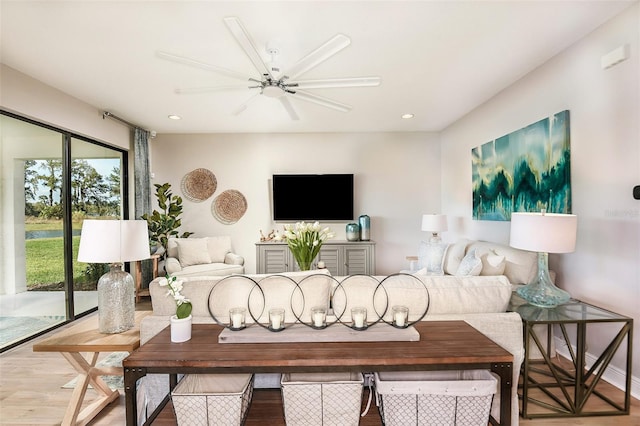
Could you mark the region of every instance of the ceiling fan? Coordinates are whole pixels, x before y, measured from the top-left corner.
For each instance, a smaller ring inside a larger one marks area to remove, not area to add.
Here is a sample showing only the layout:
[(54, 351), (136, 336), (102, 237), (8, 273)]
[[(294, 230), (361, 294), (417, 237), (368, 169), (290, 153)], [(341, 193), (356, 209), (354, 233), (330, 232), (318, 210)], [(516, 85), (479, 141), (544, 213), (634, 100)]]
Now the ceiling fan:
[(251, 102), (261, 95), (278, 99), (288, 113), (292, 120), (299, 120), (298, 114), (289, 99), (297, 99), (317, 104), (325, 107), (344, 112), (350, 111), (352, 106), (306, 91), (307, 89), (332, 88), (370, 87), (379, 85), (381, 80), (378, 76), (323, 79), (313, 80), (298, 80), (299, 77), (347, 47), (351, 42), (350, 38), (342, 34), (338, 34), (302, 58), (282, 73), (277, 63), (276, 58), (279, 52), (277, 47), (267, 43), (267, 52), (272, 56), (272, 61), (267, 65), (261, 57), (251, 36), (237, 17), (225, 17), (224, 21), (227, 27), (259, 73), (259, 78), (249, 77), (241, 73), (222, 67), (166, 52), (160, 51), (156, 52), (157, 56), (163, 59), (206, 70), (237, 79), (250, 82), (252, 85), (206, 87), (177, 89), (176, 93), (182, 94), (211, 92), (246, 88), (256, 92), (253, 96), (233, 111), (234, 116), (244, 111)]

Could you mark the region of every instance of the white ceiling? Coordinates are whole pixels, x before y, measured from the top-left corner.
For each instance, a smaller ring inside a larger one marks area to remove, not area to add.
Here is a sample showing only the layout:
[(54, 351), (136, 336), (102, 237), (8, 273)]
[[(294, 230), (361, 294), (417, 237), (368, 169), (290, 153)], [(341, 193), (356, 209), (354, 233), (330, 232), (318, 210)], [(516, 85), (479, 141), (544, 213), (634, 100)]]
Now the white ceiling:
[[(631, 5), (634, 1), (267, 1), (11, 1), (1, 0), (1, 62), (86, 102), (157, 133), (271, 132), (440, 131)], [(351, 37), (351, 45), (304, 75), (304, 80), (378, 75), (383, 80), (379, 87), (329, 89), (314, 89), (309, 91), (352, 106), (352, 111), (344, 113), (299, 100), (291, 100), (301, 119), (293, 122), (277, 100), (261, 96), (237, 117), (231, 112), (252, 96), (249, 89), (197, 94), (175, 94), (177, 88), (226, 85), (235, 82), (228, 77), (160, 59), (154, 53), (163, 50), (258, 77), (253, 66), (224, 24), (222, 17), (239, 16), (262, 52), (268, 41), (277, 41), (281, 49), (280, 62), (286, 68), (339, 32)], [(414, 113), (416, 118), (402, 121), (401, 114)], [(168, 120), (169, 113), (182, 116), (180, 121)]]

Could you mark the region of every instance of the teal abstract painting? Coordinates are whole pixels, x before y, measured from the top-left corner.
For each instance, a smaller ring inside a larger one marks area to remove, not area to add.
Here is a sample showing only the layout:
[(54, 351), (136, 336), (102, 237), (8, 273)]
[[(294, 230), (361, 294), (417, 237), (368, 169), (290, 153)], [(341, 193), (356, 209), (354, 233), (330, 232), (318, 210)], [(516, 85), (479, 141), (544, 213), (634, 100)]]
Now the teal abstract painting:
[(509, 221), (513, 212), (538, 212), (544, 209), (551, 213), (571, 213), (570, 144), (569, 111), (566, 110), (472, 149), (473, 211), (473, 218), (479, 220)]

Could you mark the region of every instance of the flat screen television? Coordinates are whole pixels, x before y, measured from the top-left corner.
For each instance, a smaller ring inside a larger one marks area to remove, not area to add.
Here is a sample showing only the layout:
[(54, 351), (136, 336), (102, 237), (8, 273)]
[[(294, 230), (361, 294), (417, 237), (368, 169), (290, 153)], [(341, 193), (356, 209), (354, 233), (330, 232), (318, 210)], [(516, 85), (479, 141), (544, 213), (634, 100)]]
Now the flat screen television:
[(274, 174), (272, 179), (273, 201), (273, 217), (275, 221), (349, 221), (353, 219), (354, 191), (354, 174)]

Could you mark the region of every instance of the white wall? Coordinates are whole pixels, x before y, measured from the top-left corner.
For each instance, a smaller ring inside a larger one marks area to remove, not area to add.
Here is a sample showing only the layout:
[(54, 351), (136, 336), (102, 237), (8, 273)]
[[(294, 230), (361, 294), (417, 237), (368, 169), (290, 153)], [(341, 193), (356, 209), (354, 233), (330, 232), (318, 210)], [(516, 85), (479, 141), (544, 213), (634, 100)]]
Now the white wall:
[[(573, 297), (634, 318), (637, 324), (640, 318), (640, 202), (632, 198), (632, 188), (640, 183), (640, 82), (639, 49), (640, 8), (636, 5), (507, 89), (441, 133), (443, 212), (454, 217), (457, 225), (449, 237), (455, 234), (500, 242), (509, 242), (509, 222), (473, 221), (471, 191), (471, 149), (484, 143), (566, 109), (570, 111), (573, 212), (579, 217), (576, 253), (552, 257), (551, 267), (558, 272), (559, 286), (570, 292)], [(631, 58), (607, 70), (601, 70), (600, 57), (623, 44), (629, 44)], [(599, 354), (612, 337), (610, 333), (594, 327), (594, 332), (588, 332), (588, 349), (591, 354)], [(634, 337), (636, 343), (633, 360), (637, 372), (640, 365), (640, 328), (636, 327)], [(613, 364), (624, 371), (624, 359), (617, 355)]]
[(6, 110), (28, 118), (101, 141), (110, 145), (129, 150), (130, 146), (130, 129), (112, 120), (102, 118), (102, 111), (71, 96), (0, 63), (0, 106)]
[[(271, 218), (270, 180), (273, 173), (354, 173), (355, 215), (368, 214), (372, 221), (371, 239), (377, 243), (376, 273), (386, 274), (409, 268), (406, 255), (415, 255), (420, 241), (426, 237), (420, 230), (421, 215), (426, 212), (438, 212), (440, 208), (440, 153), (437, 135), (426, 133), (359, 133), (327, 134), (218, 134), (196, 135), (158, 135), (151, 143), (153, 183), (171, 182), (174, 194), (181, 195), (180, 186), (182, 177), (191, 170), (202, 167), (210, 170), (217, 176), (217, 192), (207, 201), (198, 204), (184, 199), (183, 230), (196, 232), (196, 236), (231, 235), (235, 250), (246, 258), (246, 272), (255, 272), (255, 243), (259, 241), (259, 231), (266, 233), (273, 229), (282, 229), (282, 223), (274, 224)], [(227, 189), (238, 189), (247, 199), (248, 209), (244, 217), (234, 225), (222, 225), (210, 213), (211, 203), (215, 196)], [(337, 235), (336, 240), (345, 240), (345, 223), (327, 223)], [(157, 208), (154, 198), (152, 207)]]

